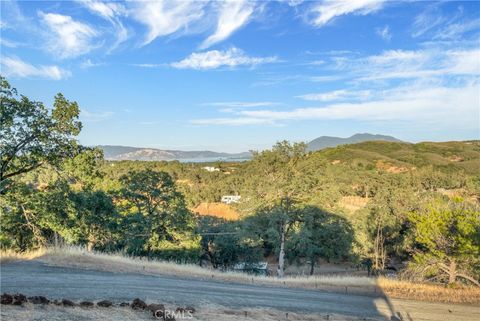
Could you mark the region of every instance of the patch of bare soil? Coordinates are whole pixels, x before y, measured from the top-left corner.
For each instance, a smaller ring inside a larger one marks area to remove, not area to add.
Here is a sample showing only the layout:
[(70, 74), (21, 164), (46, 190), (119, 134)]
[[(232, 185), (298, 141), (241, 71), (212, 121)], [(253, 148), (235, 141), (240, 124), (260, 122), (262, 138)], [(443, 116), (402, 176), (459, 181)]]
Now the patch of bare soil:
[(448, 161), (455, 162), (460, 162), (464, 161), (464, 158), (461, 157), (457, 155), (453, 155), (448, 158), (450, 160)]
[(387, 162), (385, 162), (381, 160), (378, 160), (376, 164), (376, 168), (387, 172), (396, 174), (401, 173), (403, 173), (409, 171), (409, 168), (401, 166), (394, 166), (394, 165)]

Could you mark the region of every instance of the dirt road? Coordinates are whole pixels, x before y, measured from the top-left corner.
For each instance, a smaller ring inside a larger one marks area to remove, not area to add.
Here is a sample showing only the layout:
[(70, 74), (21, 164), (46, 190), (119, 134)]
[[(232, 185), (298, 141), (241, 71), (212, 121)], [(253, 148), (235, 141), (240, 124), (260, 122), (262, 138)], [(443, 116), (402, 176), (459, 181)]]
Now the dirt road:
[(96, 300), (107, 299), (120, 302), (130, 300), (137, 297), (150, 301), (199, 306), (203, 304), (216, 304), (232, 308), (263, 307), (295, 312), (309, 312), (345, 315), (354, 317), (387, 320), (394, 314), (400, 313), (404, 320), (430, 320), (435, 321), (444, 320), (467, 321), (480, 320), (480, 307), (474, 306), (419, 302), (406, 300), (388, 299), (381, 296), (373, 297), (306, 290), (228, 283), (209, 280), (196, 280), (163, 276), (152, 276), (136, 274), (107, 272), (48, 266), (38, 261), (23, 261), (1, 265), (1, 292), (20, 292), (28, 295), (43, 295), (53, 299), (67, 298), (73, 300)]

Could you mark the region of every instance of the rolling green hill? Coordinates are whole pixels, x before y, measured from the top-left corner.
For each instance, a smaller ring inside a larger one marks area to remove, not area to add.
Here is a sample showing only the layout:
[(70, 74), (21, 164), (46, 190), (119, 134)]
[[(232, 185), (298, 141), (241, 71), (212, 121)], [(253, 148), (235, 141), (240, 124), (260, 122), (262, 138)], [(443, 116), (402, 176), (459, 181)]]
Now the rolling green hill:
[(331, 147), (334, 147), (347, 144), (352, 144), (370, 141), (381, 141), (398, 142), (402, 142), (396, 138), (391, 136), (381, 135), (375, 134), (363, 133), (361, 134), (356, 134), (350, 137), (345, 138), (326, 136), (322, 136), (315, 139), (309, 142), (307, 146), (307, 150), (311, 151), (315, 151), (320, 150)]
[(410, 169), (420, 167), (431, 166), (448, 171), (463, 170), (470, 174), (477, 174), (480, 170), (480, 141), (450, 142), (425, 142), (414, 144), (396, 142), (374, 141), (348, 145), (344, 145), (315, 152), (333, 162), (337, 161), (350, 163), (359, 162), (365, 165), (370, 164), (375, 164), (379, 161), (387, 162), (394, 166), (402, 166)]

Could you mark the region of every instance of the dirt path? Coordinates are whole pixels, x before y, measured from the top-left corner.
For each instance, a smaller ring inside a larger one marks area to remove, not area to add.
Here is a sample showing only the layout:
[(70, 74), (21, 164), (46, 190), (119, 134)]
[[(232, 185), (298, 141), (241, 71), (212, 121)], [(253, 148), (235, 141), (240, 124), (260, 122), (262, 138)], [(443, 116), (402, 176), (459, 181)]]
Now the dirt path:
[(78, 301), (83, 299), (94, 300), (109, 299), (115, 301), (126, 301), (138, 297), (146, 300), (181, 305), (192, 305), (200, 307), (204, 304), (215, 304), (232, 308), (247, 308), (257, 307), (270, 308), (300, 313), (317, 313), (345, 315), (360, 318), (368, 318), (382, 320), (389, 319), (392, 314), (400, 313), (404, 320), (438, 320), (467, 321), (480, 320), (480, 307), (463, 305), (418, 302), (414, 301), (352, 295), (297, 289), (291, 289), (200, 280), (194, 280), (170, 277), (108, 272), (48, 266), (37, 261), (24, 261), (1, 265), (1, 292), (20, 292), (28, 295), (43, 295), (53, 299), (67, 298)]

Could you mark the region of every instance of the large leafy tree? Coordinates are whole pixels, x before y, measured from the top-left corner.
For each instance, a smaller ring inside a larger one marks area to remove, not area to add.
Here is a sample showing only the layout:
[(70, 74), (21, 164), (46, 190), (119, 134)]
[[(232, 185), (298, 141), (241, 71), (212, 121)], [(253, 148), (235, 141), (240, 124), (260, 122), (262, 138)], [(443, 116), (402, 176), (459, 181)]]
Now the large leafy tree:
[(410, 236), (408, 233), (408, 226), (407, 213), (417, 210), (423, 206), (423, 202), (429, 198), (429, 195), (417, 188), (412, 182), (412, 178), (399, 176), (392, 176), (398, 174), (384, 174), (369, 184), (372, 192), (370, 204), (368, 208), (369, 211), (366, 222), (367, 226), (367, 232), (371, 241), (371, 246), (369, 258), (372, 260), (374, 272), (378, 272), (385, 269), (391, 257), (397, 258), (406, 257), (405, 249), (409, 246)]
[(147, 169), (126, 174), (121, 177), (122, 188), (121, 197), (126, 216), (124, 229), (129, 231), (127, 249), (136, 254), (145, 254), (174, 255), (174, 252), (181, 249), (194, 252), (199, 250), (199, 240), (194, 234), (195, 225), (192, 213), (187, 209), (183, 195), (175, 189), (175, 185), (170, 175), (165, 172), (158, 172)]
[(75, 215), (73, 203), (69, 198), (70, 190), (68, 184), (62, 181), (57, 181), (40, 189), (31, 184), (20, 183), (16, 184), (4, 195), (0, 199), (0, 216), (1, 220), (0, 225), (1, 229), (0, 236), (2, 240), (2, 247), (10, 248), (22, 251), (47, 245), (53, 242), (60, 237), (69, 243), (74, 242), (76, 233), (73, 219)]
[(106, 244), (106, 240), (110, 240), (113, 232), (116, 212), (110, 196), (103, 192), (92, 188), (93, 181), (98, 178), (95, 150), (89, 150), (62, 164), (61, 171), (46, 166), (31, 172), (27, 174), (10, 187), (0, 198), (0, 230), (1, 246), (18, 250), (23, 250), (65, 242), (69, 244), (86, 244), (91, 248)]
[(211, 216), (202, 216), (198, 218), (198, 231), (201, 236), (201, 242), (203, 253), (203, 258), (208, 259), (214, 268), (221, 268), (225, 269), (240, 261), (247, 263), (257, 262), (261, 256), (258, 244), (254, 243), (241, 232), (245, 227), (244, 222), (234, 222)]
[(310, 274), (313, 275), (315, 265), (319, 258), (323, 258), (330, 262), (330, 260), (345, 259), (349, 257), (353, 241), (353, 229), (345, 219), (333, 214), (324, 211), (315, 206), (307, 206), (300, 211), (300, 224), (298, 224), (296, 232), (289, 243), (289, 253), (294, 259), (305, 258), (310, 261)]
[(449, 284), (454, 284), (460, 279), (480, 286), (478, 279), (480, 275), (480, 211), (479, 206), (457, 201), (446, 204), (435, 204), (424, 210), (412, 212), (408, 217), (412, 224), (417, 245), (414, 254), (414, 262), (411, 267), (422, 275), (431, 278), (443, 281)]
[(297, 215), (297, 209), (295, 205), (304, 193), (308, 186), (302, 178), (303, 174), (302, 169), (297, 165), (307, 156), (306, 149), (306, 145), (302, 143), (291, 144), (285, 141), (277, 143), (271, 150), (266, 150), (259, 153), (254, 153), (252, 163), (249, 170), (254, 172), (250, 174), (251, 179), (246, 182), (243, 196), (246, 201), (241, 205), (250, 211), (255, 210), (268, 217), (272, 233), (278, 234), (278, 262), (277, 273), (279, 277), (283, 277), (284, 273), (285, 257), (285, 243), (291, 230), (291, 226), (295, 223)]
[(117, 212), (113, 204), (111, 197), (104, 192), (99, 190), (93, 191), (89, 189), (71, 193), (71, 197), (75, 211), (74, 219), (75, 221), (76, 243), (85, 244), (88, 250), (96, 249), (103, 249), (112, 244), (116, 233), (119, 219)]
[(5, 78), (0, 77), (1, 88), (0, 99), (0, 192), (4, 192), (9, 185), (9, 181), (16, 176), (29, 172), (45, 164), (56, 166), (60, 164), (65, 160), (72, 157), (78, 153), (78, 147), (76, 137), (80, 132), (82, 125), (78, 120), (79, 114), (79, 108), (76, 102), (70, 102), (61, 94), (56, 94), (52, 111), (45, 107), (43, 103), (31, 100), (25, 96), (17, 94), (16, 90), (12, 88)]

